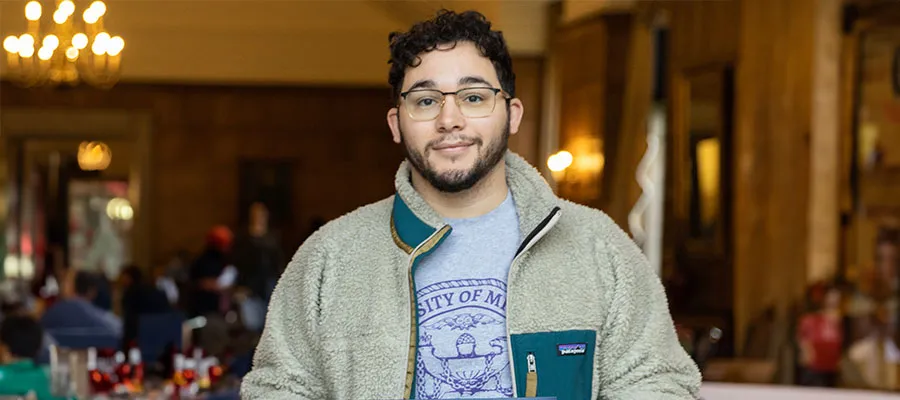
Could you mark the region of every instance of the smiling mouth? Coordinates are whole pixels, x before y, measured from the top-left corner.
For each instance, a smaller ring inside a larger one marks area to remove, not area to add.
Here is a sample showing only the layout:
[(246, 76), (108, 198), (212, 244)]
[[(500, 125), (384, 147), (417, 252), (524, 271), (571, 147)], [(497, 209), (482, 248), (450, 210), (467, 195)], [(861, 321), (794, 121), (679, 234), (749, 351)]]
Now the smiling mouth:
[(443, 144), (439, 145), (432, 148), (437, 151), (448, 150), (457, 150), (465, 148), (473, 145), (475, 143), (469, 142), (459, 142), (461, 143)]

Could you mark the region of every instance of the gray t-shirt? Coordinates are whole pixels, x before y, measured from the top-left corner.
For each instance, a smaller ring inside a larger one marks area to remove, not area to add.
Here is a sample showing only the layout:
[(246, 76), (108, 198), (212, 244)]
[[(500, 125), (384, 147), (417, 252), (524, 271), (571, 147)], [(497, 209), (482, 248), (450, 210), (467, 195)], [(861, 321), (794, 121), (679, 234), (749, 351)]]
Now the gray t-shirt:
[(417, 291), (419, 347), (417, 357), (415, 399), (433, 399), (466, 397), (485, 398), (512, 397), (512, 388), (506, 332), (506, 296), (508, 272), (520, 240), (517, 211), (512, 197), (509, 193), (504, 202), (488, 214), (470, 219), (447, 219), (453, 230), (440, 246), (420, 262), (414, 276)]

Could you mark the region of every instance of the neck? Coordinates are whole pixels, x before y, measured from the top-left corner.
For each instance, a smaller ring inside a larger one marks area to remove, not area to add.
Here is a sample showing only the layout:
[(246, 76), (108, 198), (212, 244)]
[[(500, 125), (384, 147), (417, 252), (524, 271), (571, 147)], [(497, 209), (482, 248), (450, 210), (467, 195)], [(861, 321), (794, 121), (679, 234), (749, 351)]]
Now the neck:
[(9, 364), (18, 363), (20, 362), (27, 361), (30, 359), (13, 356), (9, 356), (4, 363)]
[(251, 225), (249, 229), (249, 234), (252, 236), (257, 237), (264, 236), (267, 230), (265, 226), (259, 225)]
[(457, 193), (445, 193), (436, 189), (413, 168), (411, 173), (413, 187), (422, 197), (441, 217), (455, 219), (472, 218), (486, 214), (496, 208), (506, 199), (509, 190), (506, 180), (506, 166), (502, 160), (498, 165), (475, 185), (471, 188)]

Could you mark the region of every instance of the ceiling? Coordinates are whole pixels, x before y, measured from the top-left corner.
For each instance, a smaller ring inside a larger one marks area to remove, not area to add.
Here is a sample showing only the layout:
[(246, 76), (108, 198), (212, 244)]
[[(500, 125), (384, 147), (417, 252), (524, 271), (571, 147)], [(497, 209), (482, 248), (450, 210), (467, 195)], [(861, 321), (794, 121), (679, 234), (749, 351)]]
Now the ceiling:
[[(387, 38), (390, 32), (408, 28), (412, 22), (426, 18), (442, 7), (458, 10), (474, 9), (483, 12), (504, 34), (514, 55), (541, 55), (545, 46), (548, 0), (462, 1), (407, 0), (403, 1), (371, 0), (155, 0), (107, 0), (108, 9), (105, 19), (106, 28), (112, 35), (120, 35), (127, 41), (123, 57), (123, 80), (157, 82), (301, 83), (365, 85), (385, 85), (388, 59)], [(25, 29), (24, 0), (0, 1), (0, 35), (21, 34)], [(579, 13), (593, 12), (601, 1), (571, 0), (565, 19), (575, 19)], [(90, 2), (86, 0), (75, 0), (77, 10), (83, 10)], [(43, 0), (45, 17), (50, 14), (50, 0)]]

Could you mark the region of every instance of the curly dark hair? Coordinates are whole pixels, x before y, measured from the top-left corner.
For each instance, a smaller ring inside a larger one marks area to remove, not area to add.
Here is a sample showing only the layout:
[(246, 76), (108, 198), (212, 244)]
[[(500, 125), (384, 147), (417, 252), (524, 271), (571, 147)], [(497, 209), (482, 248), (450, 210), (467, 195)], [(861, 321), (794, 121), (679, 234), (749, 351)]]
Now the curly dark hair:
[(389, 35), (391, 58), (388, 63), (391, 64), (388, 81), (393, 88), (392, 98), (395, 103), (399, 101), (399, 97), (407, 67), (417, 67), (421, 62), (420, 55), (435, 50), (438, 46), (449, 45), (453, 46), (460, 41), (470, 41), (492, 62), (503, 90), (511, 97), (515, 97), (515, 75), (512, 68), (512, 60), (502, 33), (491, 29), (491, 24), (484, 15), (476, 11), (467, 11), (459, 13), (442, 8), (433, 19), (420, 22), (412, 26), (408, 32), (394, 32)]

